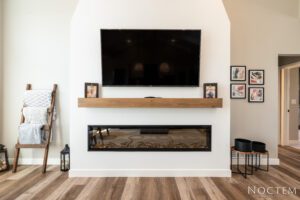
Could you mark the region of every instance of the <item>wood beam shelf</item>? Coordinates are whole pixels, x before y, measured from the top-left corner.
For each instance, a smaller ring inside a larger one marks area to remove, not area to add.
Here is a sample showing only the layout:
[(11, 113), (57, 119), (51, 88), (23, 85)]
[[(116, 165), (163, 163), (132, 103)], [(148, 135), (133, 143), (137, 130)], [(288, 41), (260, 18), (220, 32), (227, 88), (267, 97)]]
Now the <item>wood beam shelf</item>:
[(223, 99), (219, 98), (214, 99), (202, 98), (78, 98), (78, 107), (85, 108), (223, 108)]

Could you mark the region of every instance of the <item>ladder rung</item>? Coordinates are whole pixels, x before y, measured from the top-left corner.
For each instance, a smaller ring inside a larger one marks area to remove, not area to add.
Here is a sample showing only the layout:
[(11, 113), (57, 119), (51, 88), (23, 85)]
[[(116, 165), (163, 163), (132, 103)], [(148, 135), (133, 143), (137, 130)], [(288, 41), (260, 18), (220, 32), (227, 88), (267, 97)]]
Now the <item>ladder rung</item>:
[(47, 144), (16, 144), (15, 147), (18, 148), (46, 148), (47, 146)]

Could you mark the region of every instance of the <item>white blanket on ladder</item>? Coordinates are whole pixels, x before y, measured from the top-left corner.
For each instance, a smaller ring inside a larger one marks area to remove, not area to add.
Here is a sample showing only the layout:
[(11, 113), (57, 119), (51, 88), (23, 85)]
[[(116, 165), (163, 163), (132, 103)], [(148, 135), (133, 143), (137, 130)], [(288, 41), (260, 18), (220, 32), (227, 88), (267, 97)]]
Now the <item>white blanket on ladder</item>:
[[(35, 118), (42, 113), (43, 108), (45, 109), (50, 108), (51, 104), (52, 95), (52, 91), (50, 90), (26, 90), (24, 94), (24, 99), (23, 101), (25, 109), (24, 110), (25, 122), (29, 123), (28, 122), (28, 116), (26, 120), (26, 118), (25, 114), (27, 113), (30, 118), (34, 117)], [(34, 141), (34, 137), (39, 138), (38, 134), (40, 130), (37, 128), (42, 124), (36, 124), (38, 120), (33, 120), (36, 122), (32, 123), (36, 125), (28, 125), (22, 124), (19, 129), (19, 138), (26, 140), (23, 142)], [(53, 122), (56, 118), (56, 108), (54, 106), (53, 118)], [(21, 134), (25, 134), (26, 129), (30, 132), (27, 136), (23, 135), (21, 137)], [(54, 130), (52, 130), (50, 141), (52, 141), (53, 136), (54, 134)], [(41, 136), (45, 137), (45, 135), (42, 130)], [(43, 117), (41, 117), (41, 121), (40, 122), (44, 121)], [(35, 136), (29, 136), (31, 134), (35, 134)], [(35, 140), (36, 142), (39, 140)]]
[(52, 91), (50, 90), (26, 90), (24, 94), (24, 106), (27, 107), (50, 107), (51, 103)]
[[(52, 92), (51, 90), (26, 90), (24, 94), (24, 98), (23, 101), (24, 107), (45, 107), (49, 108), (51, 106)], [(56, 118), (56, 109), (54, 106), (53, 119), (54, 121)]]
[(24, 123), (19, 126), (19, 143), (22, 144), (41, 144), (44, 140), (45, 139), (44, 136), (43, 129), (42, 131), (43, 124), (34, 124)]

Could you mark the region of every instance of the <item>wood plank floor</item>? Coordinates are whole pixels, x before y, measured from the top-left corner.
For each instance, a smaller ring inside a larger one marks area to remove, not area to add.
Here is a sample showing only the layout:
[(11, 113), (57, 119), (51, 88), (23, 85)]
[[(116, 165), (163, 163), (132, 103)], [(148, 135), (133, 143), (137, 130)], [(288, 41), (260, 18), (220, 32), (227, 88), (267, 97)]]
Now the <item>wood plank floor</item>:
[[(177, 200), (181, 199), (185, 200), (220, 199), (238, 200), (249, 199), (276, 199), (280, 200), (291, 199), (300, 199), (300, 150), (294, 149), (290, 147), (279, 147), (280, 166), (272, 166), (269, 172), (259, 171), (245, 179), (240, 175), (234, 174), (232, 178), (134, 178), (68, 178), (67, 173), (60, 172), (58, 166), (50, 166), (46, 174), (41, 174), (41, 166), (21, 166), (16, 174), (9, 172), (4, 172), (0, 173), (0, 199), (7, 200), (17, 199), (22, 200), (35, 199), (40, 200), (49, 199), (66, 199), (68, 200), (77, 199), (124, 200)], [(275, 194), (263, 194), (262, 188), (259, 194), (248, 194), (248, 186), (264, 187), (265, 188), (270, 187)], [(297, 188), (287, 195), (287, 191), (280, 190), (278, 195), (273, 187)]]

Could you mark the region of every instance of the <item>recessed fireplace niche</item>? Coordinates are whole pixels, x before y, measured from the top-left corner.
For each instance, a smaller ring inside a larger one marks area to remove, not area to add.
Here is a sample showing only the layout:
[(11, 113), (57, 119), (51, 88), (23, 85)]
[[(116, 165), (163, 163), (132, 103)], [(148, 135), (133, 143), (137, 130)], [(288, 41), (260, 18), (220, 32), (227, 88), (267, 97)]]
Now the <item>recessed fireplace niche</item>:
[(120, 126), (112, 125), (88, 125), (88, 151), (211, 151), (211, 125), (160, 125), (158, 126), (154, 125), (149, 126), (135, 125), (124, 125)]

